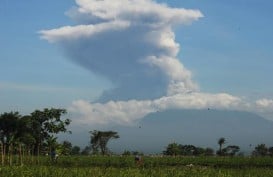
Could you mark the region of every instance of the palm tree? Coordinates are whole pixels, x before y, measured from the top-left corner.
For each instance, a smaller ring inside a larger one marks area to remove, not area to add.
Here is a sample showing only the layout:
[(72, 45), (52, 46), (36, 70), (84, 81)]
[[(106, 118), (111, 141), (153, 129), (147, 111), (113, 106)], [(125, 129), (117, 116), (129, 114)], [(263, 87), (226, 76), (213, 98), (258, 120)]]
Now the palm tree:
[(45, 144), (46, 148), (47, 146), (48, 154), (51, 154), (52, 153), (52, 149), (56, 149), (57, 145), (58, 145), (57, 138), (58, 137), (54, 137), (52, 134), (46, 141)]
[(222, 147), (224, 143), (225, 145), (226, 139), (223, 137), (222, 137), (218, 140), (219, 148), (219, 152), (218, 150), (219, 155), (222, 155)]

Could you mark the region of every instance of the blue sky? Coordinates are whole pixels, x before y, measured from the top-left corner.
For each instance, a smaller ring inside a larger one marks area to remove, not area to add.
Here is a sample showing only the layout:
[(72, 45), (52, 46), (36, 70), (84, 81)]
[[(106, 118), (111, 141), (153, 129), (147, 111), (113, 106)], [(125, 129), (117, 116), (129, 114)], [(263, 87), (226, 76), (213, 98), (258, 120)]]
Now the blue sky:
[[(0, 19), (1, 25), (0, 46), (1, 50), (0, 55), (0, 112), (13, 111), (17, 110), (23, 113), (29, 113), (36, 109), (41, 109), (45, 107), (60, 107), (69, 108), (73, 103), (74, 109), (79, 110), (79, 105), (86, 106), (87, 102), (96, 101), (104, 91), (123, 81), (115, 83), (111, 82), (104, 73), (95, 74), (83, 64), (79, 64), (75, 59), (71, 59), (71, 55), (64, 46), (50, 43), (42, 39), (39, 31), (44, 30), (56, 29), (68, 25), (78, 25), (79, 23), (72, 20), (65, 14), (70, 9), (77, 6), (73, 0), (49, 0), (45, 1), (37, 0), (22, 1), (18, 0), (0, 0)], [(158, 3), (165, 3), (174, 8), (198, 9), (205, 17), (193, 21), (191, 25), (178, 25), (173, 28), (176, 43), (180, 43), (180, 50), (176, 57), (178, 58), (192, 75), (190, 79), (197, 83), (202, 93), (216, 94), (225, 93), (244, 100), (244, 105), (246, 101), (254, 102), (263, 98), (266, 103), (266, 109), (272, 112), (273, 86), (273, 79), (271, 75), (273, 64), (273, 25), (272, 21), (273, 13), (273, 2), (269, 0), (232, 0), (228, 1), (172, 0), (167, 1), (162, 0)], [(115, 97), (104, 94), (104, 102), (109, 101), (114, 97), (116, 102), (124, 91), (122, 85), (120, 91), (115, 93)], [(205, 95), (197, 93), (198, 97), (206, 99)], [(141, 89), (141, 85), (136, 84), (136, 91)], [(95, 104), (87, 109), (98, 109)], [(122, 101), (134, 99), (126, 96)], [(250, 110), (253, 108), (246, 108), (242, 105), (242, 110)], [(136, 117), (145, 115), (148, 111)], [(163, 79), (160, 83), (167, 81)], [(82, 114), (87, 115), (88, 111)]]
[[(268, 77), (273, 63), (272, 56), (272, 27), (271, 18), (273, 14), (271, 10), (273, 3), (270, 1), (247, 1), (241, 0), (239, 1), (205, 1), (199, 2), (195, 1), (195, 5), (205, 14), (205, 17), (189, 28), (185, 28), (186, 35), (181, 34), (181, 42), (184, 46), (184, 50), (180, 55), (185, 57), (185, 64), (197, 73), (196, 78), (203, 89), (210, 91), (224, 91), (240, 95), (251, 96), (268, 96), (272, 97), (272, 78)], [(188, 39), (187, 36), (193, 36)]]
[(55, 47), (40, 39), (38, 31), (44, 28), (50, 28), (70, 23), (70, 19), (63, 14), (74, 5), (74, 1), (46, 1), (29, 1), (28, 3), (20, 1), (4, 1), (0, 2), (1, 40), (0, 47), (2, 48), (0, 56), (1, 60), (1, 74), (0, 78), (1, 82), (1, 112), (14, 110), (18, 110), (27, 113), (35, 109), (54, 106), (65, 107), (70, 104), (72, 100), (80, 98), (94, 99), (100, 92), (100, 88), (108, 85), (100, 81), (87, 71), (66, 60), (64, 56)]

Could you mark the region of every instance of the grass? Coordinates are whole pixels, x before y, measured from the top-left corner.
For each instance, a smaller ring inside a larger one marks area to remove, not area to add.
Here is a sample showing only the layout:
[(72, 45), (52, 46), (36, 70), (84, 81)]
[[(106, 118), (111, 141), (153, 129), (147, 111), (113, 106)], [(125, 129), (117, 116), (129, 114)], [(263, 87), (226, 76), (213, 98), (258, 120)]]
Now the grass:
[(106, 168), (100, 167), (80, 167), (64, 168), (52, 166), (19, 166), (15, 167), (0, 167), (0, 176), (3, 177), (143, 177), (205, 177), (269, 177), (273, 176), (273, 169), (265, 168), (248, 168), (238, 169), (228, 168), (196, 167), (164, 167), (142, 168), (133, 168), (129, 167), (125, 168), (110, 167)]
[(39, 159), (39, 164), (32, 162), (25, 162), (24, 165), (0, 166), (0, 176), (5, 177), (73, 177), (143, 177), (219, 177), (273, 177), (273, 158), (268, 157), (260, 158), (236, 157), (232, 158), (228, 157), (144, 157), (144, 163), (141, 165), (135, 165), (133, 157), (107, 156), (94, 156), (90, 157), (80, 156), (72, 156), (70, 157), (60, 157), (57, 163), (52, 163), (48, 157), (43, 157)]

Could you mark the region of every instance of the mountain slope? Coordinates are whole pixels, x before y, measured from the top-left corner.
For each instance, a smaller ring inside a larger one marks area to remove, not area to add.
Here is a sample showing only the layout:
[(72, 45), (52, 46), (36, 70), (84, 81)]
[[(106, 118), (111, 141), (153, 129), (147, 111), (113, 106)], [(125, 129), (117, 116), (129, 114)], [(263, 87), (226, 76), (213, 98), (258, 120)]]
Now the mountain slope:
[(148, 115), (135, 126), (127, 127), (118, 126), (113, 129), (119, 132), (121, 138), (110, 143), (111, 149), (117, 152), (121, 152), (125, 149), (130, 150), (137, 150), (149, 153), (158, 153), (163, 151), (165, 146), (173, 141), (181, 144), (192, 144), (196, 146), (218, 148), (217, 141), (220, 137), (225, 137), (229, 145), (234, 144), (239, 145), (243, 151), (252, 151), (256, 144), (263, 143), (267, 144), (269, 146), (273, 146), (273, 122), (265, 119), (255, 114), (246, 112), (235, 111), (213, 110), (209, 109), (207, 110), (172, 110), (161, 112), (159, 112)]

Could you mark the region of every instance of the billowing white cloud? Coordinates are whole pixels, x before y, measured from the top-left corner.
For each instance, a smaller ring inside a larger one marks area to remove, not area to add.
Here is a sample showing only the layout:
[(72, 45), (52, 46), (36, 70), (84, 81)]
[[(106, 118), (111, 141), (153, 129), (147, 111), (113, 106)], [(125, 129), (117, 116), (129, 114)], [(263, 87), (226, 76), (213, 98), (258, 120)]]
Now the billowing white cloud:
[(87, 25), (69, 26), (65, 26), (58, 29), (47, 30), (43, 30), (39, 32), (42, 34), (42, 39), (46, 39), (50, 42), (56, 42), (70, 40), (77, 40), (81, 38), (85, 38), (93, 36), (99, 34), (97, 33), (102, 33), (111, 30), (118, 30), (123, 29), (131, 25), (127, 22), (123, 21), (111, 21), (113, 22), (109, 22), (95, 25)]
[(198, 87), (191, 79), (191, 72), (185, 68), (181, 62), (177, 59), (166, 56), (162, 56), (158, 57), (154, 56), (151, 56), (146, 58), (144, 62), (146, 62), (153, 66), (155, 66), (162, 70), (168, 78), (170, 82), (169, 83), (167, 91), (167, 95), (171, 95), (188, 92), (189, 91), (196, 91)]
[(257, 99), (256, 104), (257, 106), (263, 108), (269, 108), (273, 109), (273, 100), (269, 99), (264, 99), (266, 98), (258, 100)]
[(264, 99), (257, 100), (256, 102), (256, 106), (258, 110), (258, 111), (263, 112), (273, 112), (273, 101), (272, 99), (268, 99), (264, 98)]
[(79, 18), (87, 20), (91, 23), (99, 19), (107, 21), (112, 21), (118, 19), (120, 19), (135, 22), (136, 24), (140, 24), (152, 26), (156, 26), (160, 25), (164, 26), (167, 24), (172, 24), (181, 23), (188, 24), (197, 19), (203, 16), (201, 12), (197, 10), (191, 10), (179, 8), (171, 8), (164, 4), (159, 4), (152, 0), (100, 0), (76, 0), (78, 7), (69, 13), (70, 17), (77, 19), (82, 22)]
[(105, 91), (100, 100), (104, 102), (111, 100), (146, 99), (153, 99), (167, 95), (182, 93), (189, 91), (196, 91), (198, 87), (192, 80), (190, 71), (186, 69), (177, 57), (180, 48), (179, 44), (175, 42), (175, 35), (172, 29), (174, 25), (186, 25), (204, 16), (199, 10), (195, 10), (169, 7), (165, 4), (160, 4), (155, 1), (151, 0), (76, 0), (77, 7), (66, 13), (79, 24), (72, 26), (66, 26), (54, 29), (40, 31), (41, 38), (60, 45), (64, 50), (70, 59), (96, 74), (101, 75), (109, 80), (114, 85), (113, 89)]
[(164, 111), (170, 109), (205, 109), (209, 108), (218, 109), (234, 109), (242, 103), (241, 99), (224, 93), (218, 94), (209, 94), (201, 93), (195, 92), (197, 93), (182, 94), (178, 94), (170, 96), (166, 96), (158, 99), (152, 100), (144, 100), (114, 101), (110, 101), (104, 104), (100, 103), (91, 103), (87, 101), (81, 100), (75, 101), (69, 109), (69, 111), (75, 113), (79, 114), (79, 118), (77, 121), (88, 124), (107, 124), (111, 123), (126, 124), (130, 124), (142, 118), (148, 114), (159, 111)]
[(93, 124), (107, 124), (111, 123), (122, 124), (130, 124), (134, 122), (136, 120), (143, 117), (148, 114), (155, 111), (155, 107), (154, 109), (152, 105), (153, 104), (150, 100), (144, 101), (131, 100), (129, 101), (115, 101), (117, 102), (111, 101), (103, 104), (99, 103), (95, 103), (93, 104), (87, 101), (83, 100), (79, 100), (73, 102), (71, 107), (68, 110), (73, 113), (79, 114), (77, 121), (78, 123)]
[(248, 107), (247, 111), (255, 112), (256, 113), (262, 116), (267, 119), (272, 120), (273, 120), (273, 99), (267, 98), (263, 98), (258, 100), (257, 100), (249, 106)]

